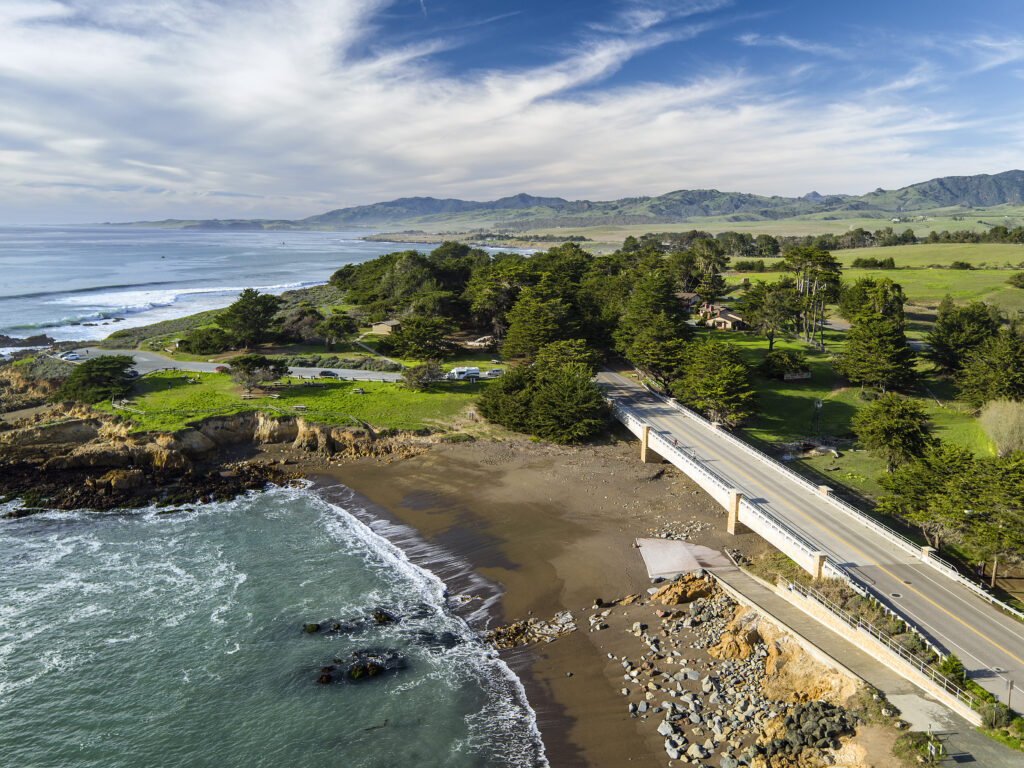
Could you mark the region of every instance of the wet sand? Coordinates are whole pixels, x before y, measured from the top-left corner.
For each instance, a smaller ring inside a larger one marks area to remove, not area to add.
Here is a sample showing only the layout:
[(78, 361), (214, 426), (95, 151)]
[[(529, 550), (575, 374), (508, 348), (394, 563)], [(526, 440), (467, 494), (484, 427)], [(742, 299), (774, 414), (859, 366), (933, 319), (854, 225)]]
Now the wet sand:
[[(320, 470), (320, 484), (330, 478), (347, 486), (415, 530), (429, 543), (465, 560), (479, 573), (503, 589), (491, 624), (535, 616), (547, 620), (560, 610), (572, 610), (580, 630), (551, 643), (504, 651), (502, 655), (520, 675), (537, 717), (551, 765), (610, 768), (665, 759), (664, 750), (626, 712), (620, 692), (622, 668), (606, 654), (622, 655), (631, 638), (621, 633), (589, 632), (588, 620), (595, 598), (610, 600), (645, 591), (651, 585), (633, 540), (669, 525), (700, 529), (691, 539), (716, 549), (739, 544), (724, 531), (724, 511), (671, 465), (640, 464), (638, 443), (632, 440), (582, 448), (568, 448), (520, 442), (483, 442), (436, 445), (418, 457), (389, 463), (362, 460)], [(757, 537), (743, 537), (745, 546), (764, 547)]]

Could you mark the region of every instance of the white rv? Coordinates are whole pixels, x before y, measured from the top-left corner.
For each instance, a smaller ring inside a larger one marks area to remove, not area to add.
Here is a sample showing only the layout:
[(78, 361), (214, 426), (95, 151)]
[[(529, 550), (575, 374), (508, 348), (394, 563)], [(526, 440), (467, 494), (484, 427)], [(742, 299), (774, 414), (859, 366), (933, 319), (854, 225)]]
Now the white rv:
[(480, 368), (475, 366), (473, 367), (455, 367), (446, 374), (445, 378), (449, 380), (474, 380), (480, 378)]

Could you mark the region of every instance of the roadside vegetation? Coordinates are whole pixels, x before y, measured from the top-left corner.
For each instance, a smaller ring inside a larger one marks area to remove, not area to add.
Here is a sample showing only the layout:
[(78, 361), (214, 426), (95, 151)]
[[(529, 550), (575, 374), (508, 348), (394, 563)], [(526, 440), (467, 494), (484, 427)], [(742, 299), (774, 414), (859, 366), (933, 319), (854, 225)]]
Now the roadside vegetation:
[[(395, 393), (391, 408), (360, 410), (352, 402), (327, 402), (354, 388), (340, 381), (302, 393), (310, 410), (351, 413), (381, 427), (435, 424), (479, 399), (479, 413), (508, 428), (557, 442), (585, 442), (607, 428), (608, 416), (589, 375), (599, 363), (640, 371), (640, 378), (788, 461), (817, 480), (859, 496), (910, 532), (990, 577), (999, 567), (1017, 567), (1024, 547), (1024, 483), (1019, 482), (1024, 431), (1024, 323), (1012, 307), (1024, 307), (1024, 290), (1016, 286), (1024, 264), (1024, 228), (959, 228), (918, 238), (903, 226), (806, 236), (732, 230), (713, 236), (700, 230), (629, 237), (611, 254), (596, 256), (571, 241), (531, 255), (488, 252), (451, 241), (428, 252), (400, 251), (339, 269), (325, 286), (270, 297), (248, 289), (226, 310), (112, 335), (106, 345), (129, 342), (166, 349), (175, 341), (174, 354), (225, 363), (235, 376), (155, 391), (148, 380), (137, 386), (138, 424), (181, 424), (182, 418), (155, 412), (282, 407), (298, 390), (268, 390), (286, 366), (405, 370), (405, 385), (379, 385)], [(504, 372), (491, 382), (438, 381), (453, 366), (495, 367)], [(743, 330), (727, 330), (719, 320), (725, 310), (741, 320)], [(263, 356), (258, 375), (242, 370), (247, 355)], [(958, 474), (941, 474), (946, 463), (956, 464)], [(386, 319), (388, 332), (372, 333)]]

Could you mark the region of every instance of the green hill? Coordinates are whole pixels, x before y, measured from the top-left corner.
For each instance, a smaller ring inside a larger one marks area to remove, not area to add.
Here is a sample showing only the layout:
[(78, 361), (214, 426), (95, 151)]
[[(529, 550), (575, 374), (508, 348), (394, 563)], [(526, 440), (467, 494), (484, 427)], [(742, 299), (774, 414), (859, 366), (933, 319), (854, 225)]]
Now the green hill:
[(205, 229), (250, 230), (396, 228), (437, 230), (506, 229), (512, 231), (558, 227), (653, 225), (689, 223), (700, 228), (702, 218), (724, 217), (731, 222), (776, 221), (792, 217), (831, 214), (877, 218), (903, 214), (942, 211), (946, 213), (1002, 205), (1024, 204), (1024, 171), (1014, 170), (993, 175), (957, 176), (939, 178), (894, 190), (879, 189), (861, 196), (808, 194), (802, 197), (767, 196), (710, 189), (679, 190), (652, 197), (627, 198), (611, 201), (570, 200), (521, 194), (485, 202), (427, 197), (410, 197), (375, 204), (336, 209), (300, 220), (171, 220), (133, 223), (139, 225)]

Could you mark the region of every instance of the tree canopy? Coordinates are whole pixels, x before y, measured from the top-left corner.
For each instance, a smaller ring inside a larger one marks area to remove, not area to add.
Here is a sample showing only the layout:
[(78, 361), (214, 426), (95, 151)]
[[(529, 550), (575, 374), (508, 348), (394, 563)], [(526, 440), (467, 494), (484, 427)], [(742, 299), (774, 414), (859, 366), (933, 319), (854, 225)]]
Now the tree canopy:
[(72, 400), (83, 403), (92, 404), (106, 399), (122, 397), (131, 390), (131, 381), (128, 377), (128, 371), (134, 364), (133, 358), (126, 355), (109, 355), (90, 358), (76, 366), (52, 398), (56, 400)]
[(445, 318), (418, 316), (403, 319), (399, 328), (382, 338), (378, 345), (383, 352), (424, 360), (431, 359), (439, 360), (451, 356), (454, 346), (446, 337), (452, 330), (452, 323)]
[(877, 387), (884, 392), (889, 389), (905, 387), (914, 381), (916, 376), (913, 363), (916, 354), (907, 346), (906, 338), (898, 322), (878, 314), (858, 316), (857, 321), (847, 333), (845, 350), (834, 357), (836, 370), (847, 377), (851, 383)]
[(756, 403), (756, 395), (751, 383), (750, 371), (733, 345), (716, 339), (707, 339), (689, 344), (687, 363), (681, 377), (671, 383), (671, 392), (683, 403), (705, 414), (709, 419), (732, 426), (743, 422), (754, 414)]
[(956, 376), (956, 384), (960, 397), (979, 408), (989, 401), (997, 399), (1024, 401), (1024, 338), (1009, 330), (1002, 330), (984, 340), (977, 346), (965, 353), (961, 369)]
[(940, 305), (935, 323), (928, 335), (928, 349), (925, 356), (941, 370), (948, 373), (955, 372), (963, 363), (966, 355), (998, 332), (1000, 325), (998, 315), (986, 304), (979, 302), (972, 302), (963, 306), (954, 305), (951, 298), (947, 296)]
[(922, 456), (932, 443), (931, 429), (926, 412), (919, 403), (888, 393), (881, 396), (871, 404), (861, 409), (853, 416), (852, 425), (860, 443), (865, 447), (878, 453), (885, 459), (888, 471), (892, 471), (913, 458)]
[(276, 295), (260, 294), (258, 290), (248, 287), (242, 291), (238, 299), (217, 316), (217, 323), (230, 334), (241, 346), (248, 347), (270, 339), (274, 317), (281, 305), (281, 301)]

